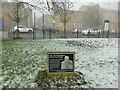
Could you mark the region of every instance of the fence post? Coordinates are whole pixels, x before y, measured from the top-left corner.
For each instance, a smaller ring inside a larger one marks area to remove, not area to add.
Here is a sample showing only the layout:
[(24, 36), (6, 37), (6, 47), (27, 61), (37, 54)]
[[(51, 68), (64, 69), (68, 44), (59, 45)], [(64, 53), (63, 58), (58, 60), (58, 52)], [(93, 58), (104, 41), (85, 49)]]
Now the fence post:
[(49, 39), (51, 39), (51, 29), (50, 27), (49, 35)]
[(78, 37), (78, 33), (79, 33), (77, 28), (77, 39)]
[(33, 39), (36, 39), (36, 16), (34, 12), (34, 24), (33, 35)]
[(44, 38), (44, 26), (45, 28), (44, 23), (44, 12), (43, 14), (43, 30), (42, 28), (43, 32), (43, 40)]

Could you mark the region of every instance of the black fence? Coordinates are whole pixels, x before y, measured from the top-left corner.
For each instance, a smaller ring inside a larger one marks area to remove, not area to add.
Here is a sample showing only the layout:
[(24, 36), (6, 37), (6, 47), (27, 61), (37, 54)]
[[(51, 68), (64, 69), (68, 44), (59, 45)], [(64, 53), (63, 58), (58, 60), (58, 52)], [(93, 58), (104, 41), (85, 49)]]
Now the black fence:
[(91, 34), (83, 35), (82, 33), (76, 32), (67, 32), (65, 37), (64, 35), (64, 32), (44, 32), (41, 30), (37, 30), (31, 33), (25, 32), (19, 32), (19, 37), (16, 36), (18, 35), (14, 32), (9, 32), (8, 35), (9, 38), (14, 39), (18, 38), (19, 39), (52, 39), (67, 38), (118, 38), (118, 33), (103, 32), (98, 34), (93, 34), (95, 35)]

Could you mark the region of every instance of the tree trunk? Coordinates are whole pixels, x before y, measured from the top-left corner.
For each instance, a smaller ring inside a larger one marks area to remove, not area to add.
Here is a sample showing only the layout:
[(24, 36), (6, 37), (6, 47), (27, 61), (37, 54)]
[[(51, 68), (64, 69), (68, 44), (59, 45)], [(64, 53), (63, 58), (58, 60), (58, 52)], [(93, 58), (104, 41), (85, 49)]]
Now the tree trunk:
[(66, 5), (64, 8), (64, 38), (66, 38)]
[(16, 38), (19, 38), (19, 23), (17, 21), (17, 29)]

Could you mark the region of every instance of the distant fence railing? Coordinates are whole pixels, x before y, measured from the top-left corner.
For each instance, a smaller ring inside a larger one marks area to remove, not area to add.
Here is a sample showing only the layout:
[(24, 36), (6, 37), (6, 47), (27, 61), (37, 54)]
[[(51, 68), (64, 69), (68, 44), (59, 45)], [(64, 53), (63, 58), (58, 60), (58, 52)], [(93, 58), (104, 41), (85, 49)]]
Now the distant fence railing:
[[(19, 38), (22, 39), (51, 39), (64, 38), (64, 32), (56, 32), (58, 33), (52, 32), (45, 32), (43, 35), (43, 31), (37, 30), (33, 33), (27, 33), (29, 32), (23, 33), (19, 33)], [(84, 35), (80, 33), (68, 32), (66, 34), (66, 38), (107, 38), (105, 35), (107, 34), (103, 33), (102, 33), (98, 35)], [(15, 39), (16, 35), (15, 32), (4, 31), (0, 31), (0, 39), (4, 39), (2, 40), (7, 39)], [(114, 33), (109, 33), (109, 38), (118, 38), (118, 34)]]

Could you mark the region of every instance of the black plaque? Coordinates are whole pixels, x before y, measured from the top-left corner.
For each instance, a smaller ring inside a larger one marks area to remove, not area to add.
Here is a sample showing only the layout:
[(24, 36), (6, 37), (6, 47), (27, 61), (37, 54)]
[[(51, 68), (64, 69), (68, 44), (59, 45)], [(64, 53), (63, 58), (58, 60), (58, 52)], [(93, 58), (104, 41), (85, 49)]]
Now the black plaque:
[(48, 64), (47, 62), (48, 66), (48, 73), (57, 73), (70, 72), (74, 72), (74, 61), (75, 53), (73, 52), (52, 52), (48, 53), (48, 59), (47, 57)]

